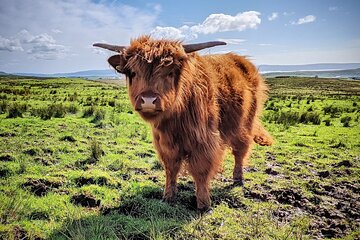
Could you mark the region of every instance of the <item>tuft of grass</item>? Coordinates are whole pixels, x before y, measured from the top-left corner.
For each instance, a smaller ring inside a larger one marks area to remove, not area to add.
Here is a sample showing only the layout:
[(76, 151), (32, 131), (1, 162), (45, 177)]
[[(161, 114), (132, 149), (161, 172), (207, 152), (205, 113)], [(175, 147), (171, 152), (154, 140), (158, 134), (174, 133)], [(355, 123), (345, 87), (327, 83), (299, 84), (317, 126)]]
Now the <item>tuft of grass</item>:
[(352, 117), (350, 116), (345, 116), (341, 118), (340, 121), (343, 125), (343, 127), (350, 127), (350, 122), (352, 119)]
[(4, 100), (3, 99), (0, 103), (0, 114), (6, 113), (8, 106), (8, 102)]
[(60, 138), (61, 141), (75, 142), (76, 140), (73, 136), (69, 135), (67, 135)]
[(15, 221), (19, 221), (20, 219), (24, 218), (24, 216), (28, 215), (29, 211), (30, 202), (28, 201), (28, 197), (23, 194), (24, 193), (19, 193), (15, 191), (11, 191), (6, 194), (6, 195), (2, 193), (1, 195), (0, 193), (0, 223), (3, 224), (7, 224), (11, 223)]
[(96, 123), (104, 119), (105, 119), (105, 117), (106, 111), (103, 109), (97, 109), (94, 114), (94, 117), (92, 121), (90, 122), (95, 123)]
[(94, 106), (89, 106), (91, 107), (88, 107), (83, 110), (83, 114), (82, 117), (85, 118), (93, 116), (93, 115), (96, 110)]
[(8, 112), (7, 118), (12, 118), (23, 117), (23, 113), (27, 110), (27, 105), (25, 104), (21, 104), (14, 102), (16, 103), (12, 103), (7, 109), (7, 113)]
[(68, 110), (66, 106), (60, 103), (58, 104), (51, 104), (45, 107), (31, 109), (31, 115), (40, 117), (43, 120), (48, 120), (52, 118), (52, 117), (59, 118), (64, 118)]
[(74, 103), (70, 104), (67, 108), (67, 112), (72, 114), (76, 114), (79, 110), (79, 107), (75, 104)]
[(101, 156), (105, 155), (105, 153), (101, 146), (101, 145), (98, 141), (94, 140), (92, 140), (90, 146), (91, 155), (90, 156), (92, 159), (99, 160)]

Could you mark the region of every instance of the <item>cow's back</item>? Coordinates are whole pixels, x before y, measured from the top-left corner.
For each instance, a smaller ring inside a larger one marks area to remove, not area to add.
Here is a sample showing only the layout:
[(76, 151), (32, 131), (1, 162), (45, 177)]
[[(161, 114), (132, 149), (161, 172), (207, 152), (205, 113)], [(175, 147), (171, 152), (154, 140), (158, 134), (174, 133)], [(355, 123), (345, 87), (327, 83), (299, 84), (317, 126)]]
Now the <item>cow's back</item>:
[(238, 131), (241, 131), (244, 138), (250, 137), (254, 123), (261, 110), (266, 97), (267, 88), (256, 67), (244, 57), (230, 53), (229, 54), (215, 55), (210, 55), (204, 56), (204, 59), (211, 70), (212, 78), (214, 80), (218, 90), (217, 99), (220, 111), (220, 118), (219, 127), (222, 137), (226, 143), (230, 143), (234, 139), (238, 139)]

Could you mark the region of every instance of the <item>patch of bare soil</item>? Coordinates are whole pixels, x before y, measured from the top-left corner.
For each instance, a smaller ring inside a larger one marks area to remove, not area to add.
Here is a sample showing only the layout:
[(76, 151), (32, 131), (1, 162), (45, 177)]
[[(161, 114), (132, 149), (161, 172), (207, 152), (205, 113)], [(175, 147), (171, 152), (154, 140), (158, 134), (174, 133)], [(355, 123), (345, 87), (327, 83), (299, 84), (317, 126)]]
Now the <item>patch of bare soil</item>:
[(95, 197), (85, 194), (80, 194), (72, 196), (70, 201), (75, 204), (78, 205), (85, 207), (87, 207), (91, 208), (100, 206), (101, 202), (101, 201), (96, 199)]
[(29, 178), (31, 179), (27, 179), (27, 181), (21, 186), (27, 189), (34, 194), (38, 196), (43, 196), (47, 194), (51, 190), (59, 188), (62, 184), (61, 182), (54, 182), (44, 179), (33, 179)]
[(84, 177), (82, 176), (76, 179), (75, 180), (76, 184), (81, 187), (81, 186), (93, 184), (101, 185), (101, 186), (109, 184), (107, 178), (103, 177), (95, 178), (97, 179), (90, 177)]
[(14, 161), (14, 159), (11, 155), (7, 154), (5, 155), (1, 155), (0, 157), (0, 161), (8, 162), (9, 161)]
[(359, 184), (347, 182), (343, 182), (332, 185), (322, 185), (317, 182), (309, 180), (308, 189), (313, 192), (314, 196), (310, 198), (305, 197), (301, 190), (285, 188), (287, 189), (266, 190), (261, 186), (257, 186), (251, 189), (244, 187), (244, 196), (258, 201), (275, 201), (282, 205), (290, 206), (290, 208), (281, 207), (272, 214), (280, 221), (287, 221), (292, 218), (300, 212), (311, 216), (312, 222), (308, 233), (315, 237), (322, 238), (340, 238), (346, 235), (360, 226), (360, 207)]

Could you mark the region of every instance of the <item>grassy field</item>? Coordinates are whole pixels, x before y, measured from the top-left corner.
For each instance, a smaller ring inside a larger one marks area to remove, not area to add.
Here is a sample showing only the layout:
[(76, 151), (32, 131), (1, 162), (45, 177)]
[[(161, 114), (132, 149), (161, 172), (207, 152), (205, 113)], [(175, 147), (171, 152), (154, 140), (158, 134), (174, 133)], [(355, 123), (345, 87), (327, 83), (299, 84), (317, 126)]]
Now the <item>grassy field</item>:
[(271, 88), (269, 100), (266, 105), (263, 117), (264, 124), (277, 141), (273, 147), (255, 146), (245, 173), (245, 187), (233, 186), (231, 181), (233, 164), (232, 154), (227, 154), (222, 169), (212, 183), (212, 211), (202, 215), (196, 212), (193, 181), (184, 171), (179, 180), (179, 191), (176, 202), (170, 205), (161, 201), (164, 182), (164, 173), (153, 148), (149, 127), (133, 111), (128, 100), (126, 88), (114, 84), (74, 79), (21, 79), (0, 77), (0, 239), (315, 239), (324, 238), (359, 239), (360, 233), (360, 81), (306, 78), (279, 78), (266, 80)]

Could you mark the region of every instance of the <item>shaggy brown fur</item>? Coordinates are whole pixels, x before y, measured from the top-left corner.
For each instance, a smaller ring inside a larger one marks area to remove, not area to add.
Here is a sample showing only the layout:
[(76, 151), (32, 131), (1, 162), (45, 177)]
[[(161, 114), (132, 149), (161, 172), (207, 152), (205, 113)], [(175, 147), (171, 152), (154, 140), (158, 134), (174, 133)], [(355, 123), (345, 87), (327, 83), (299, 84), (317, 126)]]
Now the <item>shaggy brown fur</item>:
[(171, 202), (174, 198), (177, 190), (176, 183), (177, 177), (182, 165), (186, 166), (188, 170), (194, 179), (196, 187), (197, 207), (204, 210), (210, 206), (209, 183), (212, 178), (219, 168), (226, 146), (230, 147), (235, 158), (235, 165), (233, 175), (234, 181), (242, 183), (243, 175), (243, 168), (248, 158), (253, 141), (261, 145), (272, 145), (271, 137), (262, 126), (258, 118), (266, 98), (267, 87), (253, 64), (243, 57), (231, 53), (220, 55), (212, 55), (200, 56), (196, 53), (186, 54), (181, 43), (176, 41), (160, 40), (154, 40), (146, 35), (132, 41), (130, 47), (126, 48), (121, 54), (110, 57), (108, 62), (118, 71), (127, 75), (127, 79), (130, 99), (133, 105), (138, 106), (142, 95), (156, 96), (157, 108), (155, 112), (139, 112), (143, 119), (151, 124), (154, 144), (166, 172), (166, 185), (164, 193), (164, 199)]

